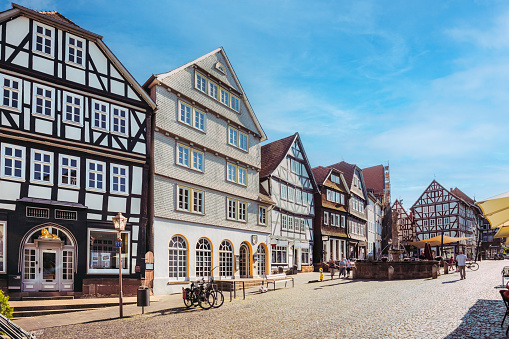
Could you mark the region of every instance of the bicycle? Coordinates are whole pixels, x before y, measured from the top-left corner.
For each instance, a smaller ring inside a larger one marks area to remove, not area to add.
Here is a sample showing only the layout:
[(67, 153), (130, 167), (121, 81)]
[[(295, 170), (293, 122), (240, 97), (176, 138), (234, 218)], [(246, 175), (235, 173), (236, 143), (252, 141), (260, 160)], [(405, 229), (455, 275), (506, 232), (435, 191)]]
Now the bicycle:
[(190, 288), (182, 288), (183, 297), (184, 305), (188, 308), (197, 304), (203, 309), (210, 309), (216, 302), (214, 293), (207, 292), (205, 288), (203, 283), (197, 285), (192, 281)]
[(478, 263), (474, 262), (466, 262), (465, 267), (471, 270), (472, 271), (477, 271), (479, 267)]
[(222, 306), (224, 302), (224, 297), (223, 292), (214, 287), (214, 280), (213, 275), (212, 273), (214, 269), (218, 267), (219, 266), (215, 266), (210, 272), (208, 286), (207, 284), (206, 291), (209, 293), (213, 293), (215, 297), (215, 302), (213, 306), (214, 308), (218, 308)]

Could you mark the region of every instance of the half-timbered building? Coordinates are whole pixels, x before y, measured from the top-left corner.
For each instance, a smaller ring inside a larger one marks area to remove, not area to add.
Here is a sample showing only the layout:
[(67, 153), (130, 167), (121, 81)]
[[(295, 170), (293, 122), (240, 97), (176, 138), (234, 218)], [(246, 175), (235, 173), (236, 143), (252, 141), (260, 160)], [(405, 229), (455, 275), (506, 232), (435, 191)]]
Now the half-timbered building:
[(219, 48), (203, 56), (169, 72), (152, 76), (144, 85), (158, 105), (155, 121), (154, 142), (154, 196), (153, 229), (155, 265), (154, 270), (154, 293), (179, 293), (182, 286), (192, 280), (209, 277), (211, 270), (215, 268), (212, 274), (217, 279), (245, 278), (263, 276), (268, 273), (270, 257), (268, 244), (270, 231), (270, 207), (272, 202), (265, 191), (261, 190), (259, 185), (260, 157), (260, 143), (266, 136), (223, 49)]
[[(8, 281), (9, 291), (26, 293), (43, 291), (78, 292), (93, 294), (117, 293), (118, 277), (120, 264), (128, 286), (138, 286), (139, 270), (144, 262), (147, 195), (149, 135), (147, 129), (155, 104), (104, 43), (101, 36), (85, 30), (55, 11), (36, 11), (14, 4), (13, 8), (0, 13), (0, 78), (2, 97), (0, 104), (0, 231), (3, 245), (0, 268), (0, 278)], [(122, 233), (121, 258), (114, 246), (117, 235), (111, 220), (119, 211), (128, 218), (127, 228)]]
[(367, 202), (367, 190), (364, 181), (362, 171), (357, 165), (347, 163), (343, 161), (329, 166), (328, 167), (334, 168), (342, 172), (351, 194), (349, 201), (347, 228), (349, 239), (347, 254), (348, 258), (366, 259), (367, 250), (367, 216), (366, 212)]
[[(449, 190), (446, 189), (434, 179), (417, 200), (411, 208), (414, 217), (415, 225), (415, 240), (418, 241), (428, 239), (442, 234), (454, 237), (472, 237), (471, 239), (463, 240), (455, 243), (444, 245), (444, 251), (443, 256), (448, 257), (458, 253), (461, 249), (467, 256), (472, 257), (475, 246), (476, 229), (474, 201), (457, 188)], [(437, 256), (439, 253), (439, 247), (435, 249)]]
[(350, 192), (342, 173), (337, 169), (319, 166), (312, 169), (316, 181), (318, 186), (318, 193), (315, 194), (315, 201), (316, 209), (314, 225), (314, 253), (315, 263), (326, 262), (332, 258), (337, 261), (346, 256), (346, 252), (348, 243), (347, 229), (348, 207)]
[(315, 210), (314, 196), (317, 191), (317, 186), (305, 151), (298, 133), (262, 146), (261, 150), (262, 168), (260, 175), (261, 184), (276, 204), (271, 210), (271, 264), (273, 269), (280, 267), (286, 268), (296, 265), (298, 270), (307, 270), (312, 263), (314, 218)]
[(392, 204), (392, 214), (394, 221), (395, 219), (399, 226), (398, 239), (399, 237), (399, 244), (404, 246), (408, 246), (408, 243), (415, 241), (415, 227), (412, 213), (407, 213), (402, 204), (398, 199)]

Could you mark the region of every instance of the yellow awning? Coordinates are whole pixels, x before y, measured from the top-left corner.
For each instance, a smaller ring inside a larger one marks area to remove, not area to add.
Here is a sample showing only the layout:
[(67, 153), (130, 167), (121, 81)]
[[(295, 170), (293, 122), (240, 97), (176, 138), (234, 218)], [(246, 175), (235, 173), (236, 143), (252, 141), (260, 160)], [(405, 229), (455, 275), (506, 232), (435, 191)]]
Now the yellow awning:
[(484, 217), (489, 221), (492, 228), (502, 227), (504, 223), (509, 222), (509, 192), (507, 192), (477, 203), (476, 203), (482, 210)]
[[(434, 246), (440, 246), (442, 243), (442, 235), (439, 235), (432, 238), (426, 239), (419, 241), (415, 242), (411, 242), (408, 244), (415, 246), (419, 248), (424, 248), (425, 244), (428, 243), (433, 247)], [(472, 238), (474, 237), (453, 237), (444, 235), (443, 238), (443, 244), (446, 244), (455, 242)]]
[(500, 227), (498, 231), (494, 236), (494, 238), (502, 238), (509, 237), (509, 226), (503, 226), (505, 227)]

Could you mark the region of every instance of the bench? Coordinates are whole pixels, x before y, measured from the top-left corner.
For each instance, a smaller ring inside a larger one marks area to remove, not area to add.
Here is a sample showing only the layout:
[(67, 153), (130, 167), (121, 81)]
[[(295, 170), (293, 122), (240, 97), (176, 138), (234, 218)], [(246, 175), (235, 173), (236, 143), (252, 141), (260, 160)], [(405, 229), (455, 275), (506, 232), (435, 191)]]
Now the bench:
[[(294, 278), (292, 277), (287, 277), (285, 273), (280, 273), (282, 274), (276, 274), (266, 275), (265, 278), (264, 282), (268, 289), (268, 287), (269, 283), (273, 284), (274, 288), (273, 286), (274, 292), (276, 288), (276, 283), (283, 282), (285, 283), (285, 288), (287, 284), (287, 282), (291, 281), (292, 283), (292, 287), (294, 287)], [(263, 286), (263, 281), (262, 284)]]
[(507, 286), (505, 284), (505, 279), (508, 278), (509, 278), (509, 266), (505, 266), (505, 268), (504, 266), (501, 273), (502, 275), (502, 287), (503, 287)]

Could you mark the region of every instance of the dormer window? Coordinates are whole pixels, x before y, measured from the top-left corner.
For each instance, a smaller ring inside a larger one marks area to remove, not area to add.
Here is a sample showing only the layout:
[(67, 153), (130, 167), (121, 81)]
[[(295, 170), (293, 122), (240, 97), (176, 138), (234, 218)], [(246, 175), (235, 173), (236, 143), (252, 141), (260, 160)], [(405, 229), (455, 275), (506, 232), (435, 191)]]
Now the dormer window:
[(215, 66), (218, 71), (225, 75), (226, 75), (225, 69), (223, 65), (219, 62), (215, 64), (217, 65)]
[(68, 34), (67, 39), (67, 61), (76, 65), (83, 66), (85, 65), (84, 60), (84, 47), (85, 45), (84, 40)]
[(34, 33), (34, 42), (33, 47), (35, 51), (51, 56), (53, 56), (53, 46), (54, 32), (54, 28), (44, 25), (35, 22)]

